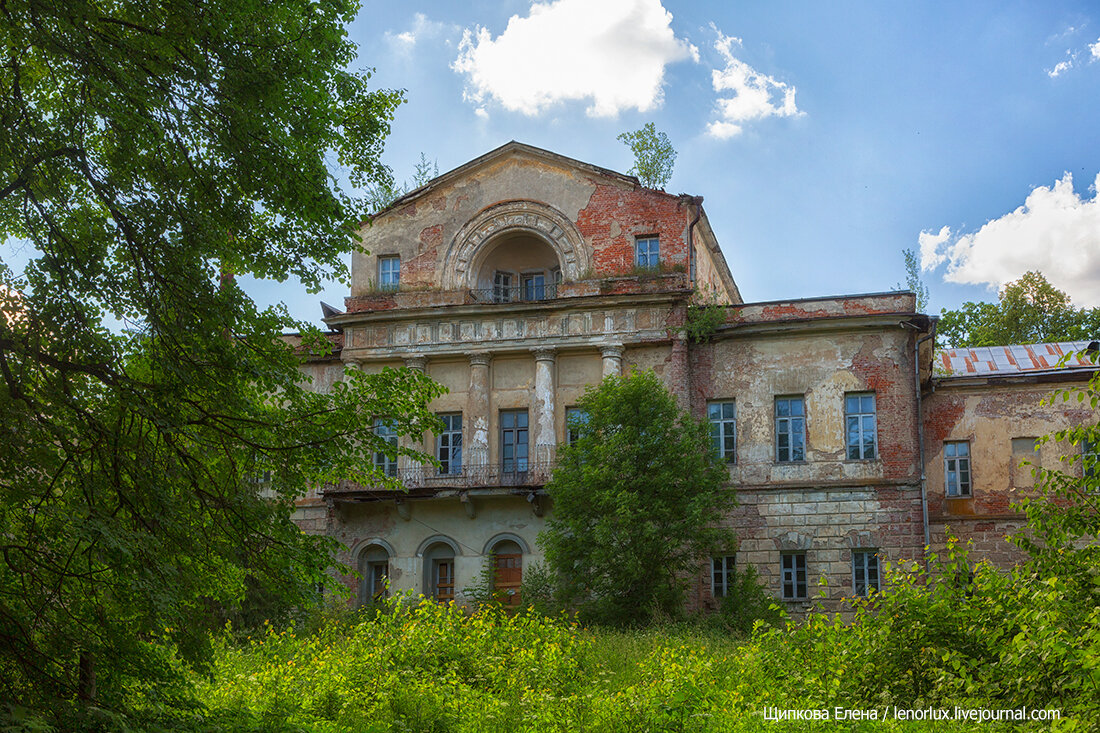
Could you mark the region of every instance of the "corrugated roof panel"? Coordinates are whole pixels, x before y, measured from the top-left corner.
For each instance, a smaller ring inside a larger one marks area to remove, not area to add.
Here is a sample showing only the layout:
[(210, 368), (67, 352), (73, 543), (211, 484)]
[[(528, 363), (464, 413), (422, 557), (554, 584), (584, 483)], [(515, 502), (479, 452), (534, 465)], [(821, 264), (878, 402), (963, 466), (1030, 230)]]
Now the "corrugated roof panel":
[[(1089, 342), (1076, 341), (1029, 345), (1014, 345), (940, 350), (938, 357), (944, 371), (951, 375), (991, 375), (1023, 373), (1061, 368), (1099, 368), (1098, 364), (1082, 353), (1087, 349)], [(1067, 354), (1072, 354), (1060, 368), (1059, 364)]]

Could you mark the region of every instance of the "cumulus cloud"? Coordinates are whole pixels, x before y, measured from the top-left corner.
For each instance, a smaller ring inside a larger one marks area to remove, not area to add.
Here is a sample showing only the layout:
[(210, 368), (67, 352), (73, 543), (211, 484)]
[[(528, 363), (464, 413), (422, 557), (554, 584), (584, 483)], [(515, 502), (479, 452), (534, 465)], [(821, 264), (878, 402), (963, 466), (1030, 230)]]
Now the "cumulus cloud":
[(1048, 77), (1055, 78), (1065, 71), (1072, 67), (1073, 63), (1072, 59), (1058, 62), (1053, 69), (1047, 70)]
[(1092, 185), (1092, 199), (1074, 192), (1072, 175), (1068, 172), (1050, 187), (1042, 186), (1033, 189), (1019, 208), (987, 223), (976, 232), (952, 235), (949, 227), (943, 227), (938, 233), (920, 232), (921, 269), (932, 269), (947, 261), (944, 281), (966, 284), (985, 284), (996, 289), (1032, 270), (1039, 270), (1057, 287), (1067, 292), (1077, 306), (1100, 306), (1100, 194), (1100, 174)]
[(1100, 38), (1094, 43), (1088, 46), (1093, 60), (1100, 60)]
[[(708, 124), (707, 131), (713, 137), (724, 139), (740, 134), (744, 123), (771, 117), (789, 117), (801, 114), (795, 103), (795, 88), (768, 75), (761, 73), (734, 55), (734, 47), (741, 47), (741, 38), (725, 35), (712, 24), (712, 28), (719, 35), (714, 47), (724, 60), (725, 68), (712, 70), (712, 82), (714, 90), (720, 95), (716, 103), (718, 119)], [(727, 92), (732, 92), (732, 96), (721, 96)]]
[(589, 100), (588, 115), (596, 117), (613, 117), (630, 108), (646, 112), (662, 104), (665, 66), (689, 58), (698, 60), (698, 50), (685, 40), (677, 37), (671, 27), (672, 16), (658, 0), (555, 0), (532, 3), (527, 17), (511, 16), (504, 32), (495, 38), (486, 28), (466, 29), (459, 47), (459, 55), (450, 68), (466, 77), (465, 98), (485, 114), (486, 104), (492, 99), (508, 110), (534, 116), (557, 103), (569, 100)]

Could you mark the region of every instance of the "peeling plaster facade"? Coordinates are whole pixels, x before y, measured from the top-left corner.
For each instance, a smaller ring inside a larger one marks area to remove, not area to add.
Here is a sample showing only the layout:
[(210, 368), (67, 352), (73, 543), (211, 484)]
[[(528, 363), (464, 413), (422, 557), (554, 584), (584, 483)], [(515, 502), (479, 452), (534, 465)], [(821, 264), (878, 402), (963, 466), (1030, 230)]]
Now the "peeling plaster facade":
[[(393, 588), (449, 598), (477, 580), (487, 555), (516, 556), (521, 570), (541, 558), (536, 538), (554, 507), (543, 488), (566, 432), (566, 412), (591, 384), (634, 367), (653, 369), (685, 408), (703, 419), (712, 403), (733, 403), (736, 446), (729, 457), (730, 484), (741, 502), (726, 520), (740, 541), (728, 551), (738, 564), (752, 563), (776, 597), (784, 596), (784, 552), (803, 558), (807, 596), (838, 601), (854, 593), (854, 560), (867, 551), (881, 559), (920, 558), (926, 543), (941, 547), (947, 530), (976, 541), (980, 553), (1006, 564), (1014, 559), (1003, 534), (1020, 523), (1008, 504), (1027, 483), (1013, 451), (1013, 438), (1038, 436), (1097, 417), (1090, 409), (1041, 407), (1038, 401), (1055, 387), (1091, 376), (1091, 366), (1066, 374), (1050, 369), (1042, 376), (953, 373), (950, 360), (933, 370), (932, 319), (917, 313), (911, 293), (888, 293), (744, 304), (701, 207), (702, 199), (643, 188), (636, 179), (518, 143), (508, 143), (394, 202), (361, 231), (365, 250), (353, 256), (351, 292), (343, 312), (325, 318), (342, 347), (328, 360), (307, 364), (315, 388), (327, 390), (347, 366), (371, 372), (394, 366), (422, 370), (449, 390), (431, 405), (436, 413), (461, 415), (462, 471), (444, 475), (400, 463), (398, 473), (409, 490), (403, 495), (346, 483), (317, 489), (299, 503), (296, 519), (305, 531), (334, 535), (346, 548), (338, 559), (364, 575), (344, 579), (361, 602), (371, 596), (378, 567), (384, 567)], [(776, 399), (799, 398), (806, 414), (802, 459), (778, 461)], [(845, 400), (853, 395), (874, 396), (875, 441), (870, 455), (850, 456)], [(726, 306), (726, 321), (708, 343), (688, 343), (678, 330), (699, 293)], [(970, 497), (945, 497), (943, 442), (970, 441), (973, 482)], [(702, 557), (689, 602), (702, 609), (715, 605), (711, 560)], [(381, 288), (379, 257), (400, 258), (400, 287)], [(659, 241), (659, 268), (635, 268), (638, 242)], [(505, 452), (521, 437), (526, 441), (525, 471)], [(1074, 447), (1046, 445), (1040, 453), (1043, 463)], [(436, 436), (424, 435), (416, 447), (435, 454)], [(787, 599), (795, 614), (808, 607), (809, 599)]]

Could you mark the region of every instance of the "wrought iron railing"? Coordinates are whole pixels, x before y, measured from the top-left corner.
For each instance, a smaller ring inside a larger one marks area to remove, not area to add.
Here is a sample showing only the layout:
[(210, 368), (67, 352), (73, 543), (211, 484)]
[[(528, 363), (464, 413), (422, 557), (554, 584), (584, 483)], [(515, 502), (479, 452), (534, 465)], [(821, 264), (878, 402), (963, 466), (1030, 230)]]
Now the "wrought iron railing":
[(527, 285), (503, 287), (497, 287), (485, 289), (473, 289), (468, 292), (476, 303), (517, 303), (536, 302), (558, 298), (558, 284), (546, 284), (544, 285)]
[[(389, 472), (388, 476), (398, 479), (406, 489), (451, 489), (535, 487), (545, 484), (552, 474), (553, 462), (536, 462), (528, 461), (508, 466), (498, 465), (464, 465), (445, 473), (432, 466), (422, 466), (402, 468)], [(342, 482), (338, 486), (330, 487), (338, 491), (358, 490), (372, 490), (381, 486), (357, 486)]]

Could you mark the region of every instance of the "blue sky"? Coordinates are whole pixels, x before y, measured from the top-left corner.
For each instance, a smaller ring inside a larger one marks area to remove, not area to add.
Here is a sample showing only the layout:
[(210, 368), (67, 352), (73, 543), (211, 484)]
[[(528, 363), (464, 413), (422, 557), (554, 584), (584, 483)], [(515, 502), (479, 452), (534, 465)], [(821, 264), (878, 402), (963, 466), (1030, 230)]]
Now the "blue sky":
[[(454, 2), (367, 2), (349, 31), (379, 87), (407, 89), (408, 102), (399, 110), (384, 158), (399, 179), (409, 177), (422, 151), (444, 172), (513, 139), (625, 173), (633, 160), (616, 135), (654, 121), (680, 153), (668, 191), (700, 195), (745, 300), (765, 300), (887, 290), (904, 280), (902, 248), (921, 249), (934, 313), (969, 300), (995, 300), (997, 286), (1039, 268), (1080, 305), (1100, 305), (1100, 205), (1095, 188), (1100, 160), (1100, 3), (1083, 1), (895, 3), (683, 2), (672, 0), (567, 0), (452, 3)], [(292, 297), (287, 302), (295, 316), (316, 319), (318, 297), (340, 307), (346, 288), (336, 284), (319, 296)]]

